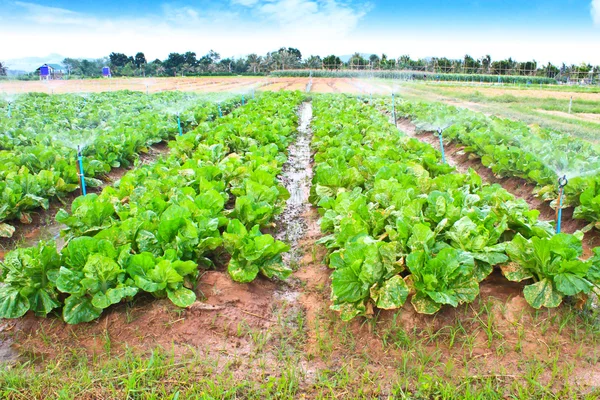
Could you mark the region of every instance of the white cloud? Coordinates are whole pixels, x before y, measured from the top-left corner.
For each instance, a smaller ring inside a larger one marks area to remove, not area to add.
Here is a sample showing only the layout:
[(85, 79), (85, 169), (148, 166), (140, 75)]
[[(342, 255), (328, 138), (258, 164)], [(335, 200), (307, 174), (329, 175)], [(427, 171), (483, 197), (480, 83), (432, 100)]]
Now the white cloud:
[(591, 15), (595, 25), (596, 25), (600, 26), (600, 0), (592, 0), (591, 5)]
[(247, 7), (251, 7), (257, 4), (261, 0), (233, 0), (230, 2), (234, 5), (241, 5)]
[[(351, 54), (356, 51), (361, 52), (386, 53), (390, 58), (409, 53), (414, 58), (432, 56), (459, 58), (465, 54), (480, 55), (490, 53), (495, 60), (511, 56), (518, 60), (535, 59), (539, 62), (600, 64), (600, 53), (591, 51), (600, 43), (600, 29), (578, 32), (504, 32), (502, 36), (493, 31), (483, 31), (475, 35), (471, 32), (448, 31), (445, 27), (424, 26), (419, 30), (403, 26), (400, 22), (393, 26), (364, 27), (359, 25), (370, 9), (366, 2), (359, 5), (348, 0), (229, 0), (226, 5), (237, 4), (226, 9), (219, 5), (207, 8), (188, 5), (163, 5), (152, 15), (127, 16), (115, 15), (109, 17), (97, 16), (61, 8), (49, 7), (21, 1), (17, 3), (0, 1), (0, 58), (11, 59), (57, 53), (70, 57), (99, 58), (116, 51), (131, 54), (142, 51), (148, 59), (165, 58), (171, 52), (193, 51), (202, 56), (213, 48), (224, 57), (245, 55), (251, 53), (263, 54), (284, 46), (299, 48), (304, 55)], [(600, 11), (600, 0), (594, 0), (594, 13)], [(577, 39), (578, 46), (571, 45)]]
[(29, 20), (36, 23), (43, 24), (79, 25), (87, 23), (83, 15), (73, 11), (61, 8), (45, 6), (33, 3), (17, 1), (13, 4), (25, 11), (24, 19)]

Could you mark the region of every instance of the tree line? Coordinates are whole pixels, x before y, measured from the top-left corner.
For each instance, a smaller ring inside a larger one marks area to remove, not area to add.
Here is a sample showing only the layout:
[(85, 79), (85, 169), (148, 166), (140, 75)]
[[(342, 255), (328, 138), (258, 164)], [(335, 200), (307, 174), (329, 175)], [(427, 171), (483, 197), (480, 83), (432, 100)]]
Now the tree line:
[[(107, 57), (98, 59), (85, 59), (65, 58), (62, 63), (70, 75), (80, 77), (101, 77), (102, 67), (109, 66), (113, 76), (186, 76), (239, 74), (262, 75), (278, 70), (305, 69), (325, 69), (329, 70), (348, 69), (371, 70), (409, 70), (433, 73), (449, 73), (541, 76), (553, 78), (558, 77), (568, 77), (572, 79), (585, 79), (593, 75), (600, 74), (600, 66), (593, 66), (587, 63), (557, 66), (550, 63), (540, 64), (534, 60), (519, 62), (510, 58), (503, 60), (493, 60), (489, 54), (478, 58), (467, 55), (460, 59), (437, 58), (437, 57), (413, 59), (408, 55), (403, 55), (397, 58), (390, 58), (386, 54), (366, 56), (356, 52), (345, 63), (337, 55), (330, 55), (322, 58), (314, 55), (304, 58), (299, 49), (288, 47), (262, 55), (253, 54), (237, 58), (221, 58), (220, 54), (212, 50), (206, 54), (199, 56), (194, 52), (190, 51), (183, 53), (170, 53), (166, 59), (148, 60), (143, 52), (130, 55), (114, 52)], [(6, 75), (8, 69), (0, 63), (0, 75)]]

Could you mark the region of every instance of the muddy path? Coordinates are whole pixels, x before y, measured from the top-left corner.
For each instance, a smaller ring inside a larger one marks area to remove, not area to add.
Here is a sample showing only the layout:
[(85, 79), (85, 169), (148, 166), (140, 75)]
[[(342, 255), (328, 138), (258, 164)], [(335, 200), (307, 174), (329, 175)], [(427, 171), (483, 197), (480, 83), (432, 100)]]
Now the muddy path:
[(275, 224), (280, 228), (275, 236), (279, 240), (287, 242), (291, 247), (291, 251), (284, 256), (286, 263), (294, 268), (301, 257), (299, 243), (307, 229), (307, 224), (303, 216), (310, 208), (308, 200), (313, 172), (311, 162), (311, 148), (312, 132), (310, 128), (310, 123), (312, 119), (312, 105), (309, 101), (301, 105), (299, 110), (300, 122), (295, 142), (288, 147), (288, 159), (283, 168), (280, 180), (291, 194), (284, 210), (276, 219)]
[[(540, 211), (540, 219), (547, 221), (555, 221), (556, 212), (549, 203), (539, 198), (534, 195), (535, 185), (523, 179), (515, 177), (498, 177), (488, 168), (481, 164), (481, 158), (474, 154), (465, 152), (464, 147), (458, 143), (444, 141), (444, 148), (446, 161), (460, 172), (464, 173), (471, 169), (476, 171), (484, 181), (492, 184), (497, 183), (516, 197), (525, 200), (531, 208)], [(417, 133), (417, 127), (408, 119), (400, 119), (397, 123), (397, 128), (406, 134), (430, 145), (440, 151), (439, 138), (432, 132)], [(583, 220), (573, 219), (574, 208), (563, 208), (562, 232), (573, 233), (578, 230), (582, 230), (589, 223)], [(584, 252), (583, 256), (586, 258), (592, 255), (592, 249), (600, 245), (600, 232), (594, 229), (585, 233), (583, 241)]]

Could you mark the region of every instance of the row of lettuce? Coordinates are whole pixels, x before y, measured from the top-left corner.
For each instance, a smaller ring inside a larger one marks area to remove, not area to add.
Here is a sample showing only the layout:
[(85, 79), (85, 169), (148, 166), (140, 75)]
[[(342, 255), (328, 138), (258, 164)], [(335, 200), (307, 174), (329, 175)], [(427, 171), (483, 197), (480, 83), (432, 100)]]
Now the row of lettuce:
[(0, 318), (18, 318), (30, 310), (40, 317), (61, 310), (64, 320), (71, 324), (90, 321), (100, 316), (105, 308), (146, 292), (158, 297), (168, 297), (176, 306), (187, 307), (197, 299), (193, 290), (200, 269), (227, 264), (229, 273), (235, 281), (250, 282), (260, 273), (267, 277), (286, 278), (291, 271), (281, 262), (281, 253), (288, 250), (289, 246), (260, 231), (271, 226), (275, 215), (281, 211), (289, 194), (276, 178), (286, 160), (285, 152), (294, 135), (297, 121), (296, 108), (302, 100), (301, 93), (265, 94), (221, 119), (200, 124), (196, 129), (170, 143), (171, 155), (154, 163), (133, 169), (114, 185), (104, 188), (101, 193), (78, 197), (72, 204), (71, 212), (60, 211), (56, 219), (68, 226), (62, 233), (68, 243), (59, 253), (53, 241), (9, 252), (0, 266)]
[(374, 108), (349, 97), (319, 96), (314, 100), (313, 145), (316, 152), (311, 202), (317, 206), (321, 215), (321, 229), (329, 234), (319, 241), (330, 250), (328, 265), (332, 270), (332, 308), (340, 312), (344, 320), (371, 313), (373, 308), (392, 309), (401, 307), (409, 298), (418, 313), (433, 314), (444, 305), (456, 306), (473, 301), (479, 293), (479, 284), (498, 265), (507, 279), (514, 281), (533, 280), (524, 289), (524, 297), (534, 308), (559, 306), (564, 296), (586, 297), (600, 282), (600, 256), (583, 262), (580, 236), (553, 233), (551, 224), (538, 220), (539, 211), (531, 210), (524, 201), (516, 199), (499, 185), (488, 185), (472, 170), (463, 175), (441, 161), (439, 152), (415, 139), (404, 136)]
[(421, 133), (442, 130), (444, 139), (465, 145), (464, 151), (480, 156), (482, 163), (500, 177), (519, 177), (537, 185), (536, 194), (554, 206), (558, 195), (558, 179), (564, 176), (569, 180), (564, 189), (564, 206), (574, 206), (574, 218), (590, 221), (590, 227), (600, 225), (600, 147), (590, 142), (537, 126), (530, 126), (522, 122), (509, 120), (439, 103), (431, 103), (404, 101), (396, 103), (396, 116), (411, 119)]
[[(77, 159), (78, 146), (82, 152), (86, 183), (90, 187), (98, 187), (102, 183), (99, 179), (114, 168), (130, 166), (148, 146), (171, 138), (178, 134), (177, 112), (181, 112), (182, 131), (188, 131), (201, 122), (215, 119), (218, 115), (218, 106), (214, 101), (200, 100), (197, 95), (171, 92), (148, 95), (135, 92), (115, 92), (109, 93), (82, 95), (51, 95), (35, 93), (27, 94), (0, 104), (0, 219), (0, 237), (11, 237), (15, 228), (4, 221), (19, 220), (23, 223), (31, 223), (31, 211), (42, 208), (47, 209), (51, 200), (61, 200), (68, 194), (78, 189), (80, 182)], [(232, 97), (221, 104), (222, 112), (227, 112), (240, 103), (239, 97)]]

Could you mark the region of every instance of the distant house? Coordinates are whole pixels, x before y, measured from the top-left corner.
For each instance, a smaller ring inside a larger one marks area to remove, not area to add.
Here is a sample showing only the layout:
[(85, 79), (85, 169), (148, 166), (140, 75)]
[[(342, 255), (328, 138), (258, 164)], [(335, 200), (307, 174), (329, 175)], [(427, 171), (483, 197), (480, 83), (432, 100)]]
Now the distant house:
[(59, 64), (45, 64), (36, 69), (39, 74), (41, 80), (49, 80), (62, 79), (64, 74), (68, 73), (67, 68)]

